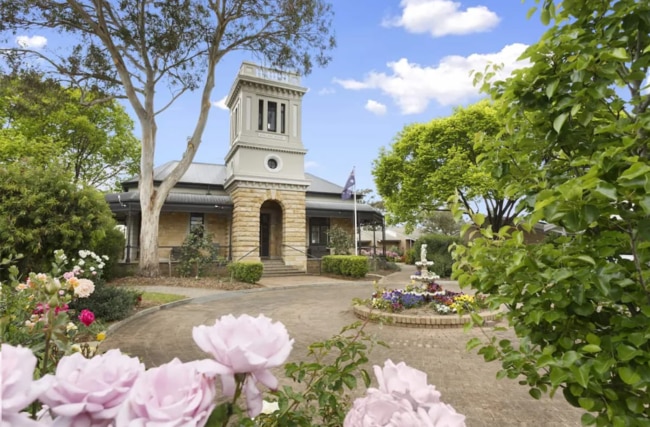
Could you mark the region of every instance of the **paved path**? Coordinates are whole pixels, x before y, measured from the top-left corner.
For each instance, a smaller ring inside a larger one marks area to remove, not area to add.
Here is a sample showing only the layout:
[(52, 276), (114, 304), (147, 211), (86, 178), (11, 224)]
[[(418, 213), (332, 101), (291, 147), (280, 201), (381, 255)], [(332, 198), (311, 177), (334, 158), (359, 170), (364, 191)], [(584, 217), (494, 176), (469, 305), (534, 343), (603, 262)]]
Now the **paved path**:
[[(373, 289), (372, 282), (347, 282), (327, 280), (323, 283), (311, 285), (297, 284), (295, 279), (285, 278), (274, 285), (268, 284), (269, 289), (216, 293), (200, 296), (188, 304), (162, 310), (128, 323), (111, 335), (103, 345), (104, 349), (119, 347), (124, 351), (141, 357), (147, 366), (156, 366), (177, 357), (184, 361), (207, 357), (192, 341), (191, 330), (193, 326), (214, 323), (215, 318), (228, 313), (256, 315), (260, 313), (283, 322), (296, 342), (290, 360), (303, 358), (310, 343), (332, 336), (344, 326), (356, 320), (350, 308), (352, 298), (368, 298)], [(428, 373), (429, 382), (440, 390), (443, 400), (467, 416), (467, 426), (513, 427), (518, 426), (579, 426), (581, 411), (571, 407), (559, 396), (552, 400), (547, 398), (537, 401), (528, 395), (527, 389), (508, 379), (496, 380), (495, 375), (499, 367), (497, 363), (485, 363), (477, 354), (465, 352), (465, 344), (471, 336), (460, 329), (416, 329), (370, 324), (366, 330), (389, 344), (390, 348), (377, 347), (370, 355), (370, 364), (381, 364), (389, 357), (395, 362), (404, 361), (409, 365)], [(411, 271), (406, 270), (382, 280), (383, 284), (398, 284), (402, 286), (407, 282)]]

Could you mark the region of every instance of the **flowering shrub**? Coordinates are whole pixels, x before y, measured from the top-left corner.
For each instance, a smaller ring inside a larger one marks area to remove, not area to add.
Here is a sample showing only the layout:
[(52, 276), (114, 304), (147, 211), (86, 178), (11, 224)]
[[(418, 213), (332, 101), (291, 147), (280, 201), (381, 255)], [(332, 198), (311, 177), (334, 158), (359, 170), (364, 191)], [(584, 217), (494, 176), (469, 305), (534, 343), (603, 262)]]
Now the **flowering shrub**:
[[(0, 319), (0, 337), (4, 343), (23, 345), (32, 349), (38, 361), (36, 365), (37, 376), (43, 375), (53, 370), (60, 357), (73, 351), (71, 346), (79, 330), (76, 321), (88, 327), (94, 322), (94, 314), (88, 310), (77, 315), (70, 307), (75, 300), (89, 297), (94, 292), (94, 283), (84, 275), (97, 276), (101, 275), (102, 260), (90, 252), (80, 251), (80, 258), (68, 272), (64, 270), (68, 260), (64, 252), (59, 250), (54, 252), (54, 260), (51, 273), (30, 273), (25, 281), (18, 280), (18, 272), (15, 266), (8, 267), (10, 281), (1, 285), (0, 304), (2, 315)], [(84, 270), (79, 263), (86, 257), (90, 257), (88, 268)]]
[[(234, 416), (237, 426), (267, 426), (276, 425), (309, 426), (316, 424), (351, 427), (420, 425), (439, 426), (464, 426), (464, 417), (440, 401), (440, 393), (427, 382), (426, 374), (402, 363), (394, 364), (389, 359), (382, 368), (375, 366), (378, 388), (368, 388), (366, 396), (356, 399), (350, 409), (349, 396), (341, 391), (356, 388), (358, 370), (366, 386), (370, 385), (369, 375), (360, 366), (368, 361), (365, 355), (367, 338), (360, 327), (353, 325), (341, 331), (353, 330), (353, 336), (338, 335), (330, 340), (310, 345), (310, 354), (317, 356), (317, 363), (290, 363), (285, 366), (288, 377), (304, 383), (304, 389), (298, 393), (288, 386), (276, 391), (277, 380), (267, 369), (284, 363), (293, 344), (284, 326), (261, 315), (255, 318), (245, 315), (236, 318), (229, 314), (217, 320), (212, 327), (200, 326), (193, 329), (196, 344), (211, 354), (212, 358), (183, 363), (176, 359), (164, 365), (146, 370), (140, 362), (115, 350), (86, 359), (79, 354), (63, 357), (54, 373), (33, 381), (35, 359), (29, 350), (2, 343), (2, 395), (10, 397), (2, 401), (2, 424), (33, 426), (63, 426), (82, 425), (122, 427), (134, 425), (197, 426), (228, 426)], [(255, 386), (258, 381), (270, 387), (277, 402), (268, 413), (263, 413), (262, 392)], [(331, 365), (322, 365), (322, 359), (334, 348), (341, 352)], [(227, 402), (218, 404), (216, 383), (219, 376)], [(23, 411), (35, 401), (44, 405), (38, 415), (33, 411), (31, 416)], [(242, 394), (246, 397), (245, 412), (237, 404)]]
[(483, 298), (464, 294), (464, 293), (445, 290), (438, 284), (432, 281), (427, 283), (418, 283), (414, 281), (404, 289), (376, 289), (370, 300), (365, 300), (364, 303), (373, 308), (389, 312), (399, 312), (407, 309), (421, 307), (427, 304), (435, 312), (439, 314), (444, 314), (470, 312), (481, 310)]

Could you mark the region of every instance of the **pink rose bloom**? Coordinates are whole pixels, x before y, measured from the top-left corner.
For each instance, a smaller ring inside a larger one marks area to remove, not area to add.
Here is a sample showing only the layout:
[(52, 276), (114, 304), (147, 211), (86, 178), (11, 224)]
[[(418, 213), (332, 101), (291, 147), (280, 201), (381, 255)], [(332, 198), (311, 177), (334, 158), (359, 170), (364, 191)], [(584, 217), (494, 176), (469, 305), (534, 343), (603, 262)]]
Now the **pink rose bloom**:
[(91, 280), (85, 279), (79, 279), (77, 284), (74, 288), (74, 293), (77, 297), (82, 298), (87, 298), (93, 293), (95, 288), (94, 284)]
[(63, 277), (66, 281), (74, 277), (75, 277), (75, 273), (71, 271), (72, 272), (67, 272), (63, 274)]
[(79, 315), (78, 318), (87, 328), (89, 326), (94, 322), (95, 318), (94, 314), (90, 311), (86, 309), (83, 309)]
[(432, 426), (465, 427), (465, 416), (456, 412), (452, 406), (440, 402), (431, 406), (425, 414), (425, 409), (421, 408), (417, 411), (420, 413), (422, 419), (430, 420)]
[(124, 355), (118, 350), (114, 349), (88, 359), (77, 353), (63, 357), (58, 364), (55, 374), (46, 376), (53, 378), (53, 385), (40, 398), (41, 402), (48, 406), (57, 426), (91, 426), (105, 427), (109, 425), (117, 415), (123, 403), (126, 399), (133, 385), (144, 370), (144, 366), (137, 359)]
[(55, 314), (57, 315), (61, 312), (67, 312), (69, 309), (69, 307), (67, 303), (63, 304), (63, 305), (55, 307)]
[(416, 427), (427, 426), (427, 424), (422, 422), (421, 416), (415, 411), (409, 401), (405, 399), (400, 399), (390, 394), (384, 393), (376, 389), (369, 389), (366, 396), (355, 400), (351, 409), (345, 417), (343, 427)]
[(399, 397), (407, 398), (415, 406), (429, 406), (440, 402), (440, 393), (431, 385), (427, 384), (427, 374), (423, 372), (408, 366), (403, 361), (396, 365), (389, 359), (384, 362), (384, 367), (374, 366), (374, 372), (378, 382), (378, 389), (385, 393), (394, 394)]
[(134, 385), (128, 399), (122, 407), (115, 421), (115, 427), (137, 426), (142, 427), (153, 426), (178, 427), (204, 426), (216, 405), (216, 390), (215, 379), (218, 370), (215, 362), (211, 360), (198, 361), (183, 363), (176, 357), (172, 362), (145, 371), (138, 379)]
[(50, 380), (44, 379), (33, 381), (33, 375), (37, 360), (29, 348), (15, 347), (8, 344), (2, 344), (0, 348), (0, 357), (2, 362), (0, 366), (0, 388), (1, 392), (0, 407), (0, 426), (23, 426), (27, 427), (38, 426), (38, 422), (29, 418), (29, 414), (21, 412), (41, 395), (50, 386)]
[(203, 325), (193, 328), (193, 338), (197, 345), (203, 350), (211, 354), (217, 363), (225, 372), (222, 376), (223, 393), (228, 397), (233, 397), (235, 390), (235, 374), (247, 374), (244, 390), (246, 394), (248, 407), (248, 414), (252, 417), (257, 416), (262, 410), (262, 395), (255, 385), (257, 381), (271, 389), (276, 389), (279, 381), (270, 373), (270, 368), (281, 366), (291, 352), (294, 340), (290, 339), (285, 326), (279, 322), (274, 323), (264, 315), (260, 315), (256, 318), (244, 314), (237, 318), (232, 315), (223, 316), (210, 327)]

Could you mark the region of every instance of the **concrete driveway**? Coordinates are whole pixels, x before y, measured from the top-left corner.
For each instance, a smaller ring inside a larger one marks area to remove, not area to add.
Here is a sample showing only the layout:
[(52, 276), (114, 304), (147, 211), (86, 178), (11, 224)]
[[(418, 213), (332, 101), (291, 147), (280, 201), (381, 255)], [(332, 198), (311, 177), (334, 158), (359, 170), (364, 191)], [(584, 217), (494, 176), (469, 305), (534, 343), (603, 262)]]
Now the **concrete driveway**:
[[(148, 367), (166, 363), (174, 357), (187, 361), (208, 357), (194, 343), (191, 336), (192, 327), (201, 324), (213, 324), (216, 318), (229, 313), (255, 315), (262, 313), (285, 324), (291, 336), (296, 340), (290, 360), (304, 359), (308, 344), (335, 335), (344, 326), (357, 320), (351, 310), (352, 298), (368, 298), (373, 290), (372, 282), (338, 282), (283, 286), (281, 282), (266, 289), (220, 293), (195, 298), (191, 303), (157, 311), (129, 322), (108, 337), (103, 345), (104, 349), (115, 348), (140, 357)], [(382, 364), (388, 357), (395, 362), (404, 361), (409, 365), (428, 373), (429, 383), (434, 384), (441, 393), (443, 401), (452, 405), (457, 411), (467, 415), (467, 426), (580, 426), (581, 411), (568, 405), (559, 394), (554, 400), (544, 398), (538, 401), (529, 396), (527, 388), (512, 380), (495, 378), (499, 365), (495, 362), (487, 363), (478, 355), (465, 351), (465, 343), (473, 335), (464, 333), (462, 329), (416, 329), (368, 324), (367, 331), (389, 344), (390, 348), (377, 347), (370, 355), (370, 364)], [(403, 284), (410, 271), (405, 271), (391, 279)]]

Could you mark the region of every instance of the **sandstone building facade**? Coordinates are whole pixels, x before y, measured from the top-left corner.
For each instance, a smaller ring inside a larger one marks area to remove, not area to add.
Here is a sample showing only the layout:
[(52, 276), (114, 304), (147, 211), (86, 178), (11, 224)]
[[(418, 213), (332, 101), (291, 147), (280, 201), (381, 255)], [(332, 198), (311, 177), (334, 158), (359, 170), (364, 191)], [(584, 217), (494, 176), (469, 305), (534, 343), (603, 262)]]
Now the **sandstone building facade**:
[[(269, 69), (244, 61), (225, 101), (230, 111), (230, 134), (229, 149), (223, 164), (193, 163), (170, 194), (161, 212), (159, 232), (159, 258), (167, 261), (173, 249), (180, 246), (191, 229), (200, 224), (212, 235), (221, 257), (234, 261), (276, 260), (302, 271), (307, 270), (307, 260), (319, 258), (328, 252), (328, 230), (335, 225), (354, 232), (354, 200), (341, 200), (342, 187), (305, 172), (304, 159), (306, 152), (302, 139), (302, 98), (306, 92), (298, 75)], [(123, 192), (110, 194), (106, 198), (117, 219), (125, 229), (127, 243), (124, 262), (137, 262), (140, 218), (138, 177), (122, 182)], [(384, 225), (383, 214), (369, 206), (357, 202), (357, 220), (359, 224)], [(161, 182), (175, 166), (173, 161), (155, 168), (154, 181)]]

